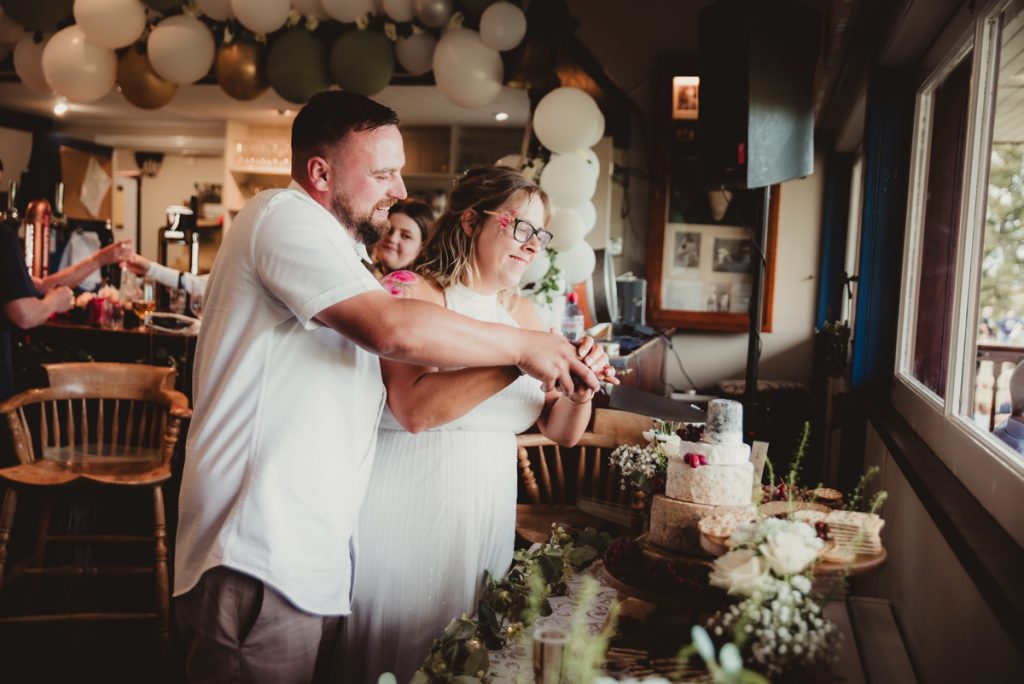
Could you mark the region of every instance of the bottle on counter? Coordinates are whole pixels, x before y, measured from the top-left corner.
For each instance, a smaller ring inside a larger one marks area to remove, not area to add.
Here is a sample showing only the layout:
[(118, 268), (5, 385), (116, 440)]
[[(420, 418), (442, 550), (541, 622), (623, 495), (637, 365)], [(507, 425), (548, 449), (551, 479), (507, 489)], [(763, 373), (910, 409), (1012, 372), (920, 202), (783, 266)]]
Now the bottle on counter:
[(584, 317), (578, 305), (578, 296), (576, 292), (572, 292), (568, 295), (566, 305), (562, 316), (561, 333), (568, 339), (573, 342), (577, 342), (583, 337), (584, 331)]

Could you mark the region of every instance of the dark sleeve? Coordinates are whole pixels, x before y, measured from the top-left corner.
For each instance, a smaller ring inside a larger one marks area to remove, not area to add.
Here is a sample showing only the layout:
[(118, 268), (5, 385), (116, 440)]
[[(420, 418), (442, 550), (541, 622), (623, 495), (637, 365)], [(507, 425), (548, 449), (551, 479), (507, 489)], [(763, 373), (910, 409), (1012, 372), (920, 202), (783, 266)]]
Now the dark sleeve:
[(17, 238), (11, 230), (4, 226), (0, 226), (0, 305), (4, 304), (17, 299), (40, 296), (31, 279), (22, 257), (20, 244)]

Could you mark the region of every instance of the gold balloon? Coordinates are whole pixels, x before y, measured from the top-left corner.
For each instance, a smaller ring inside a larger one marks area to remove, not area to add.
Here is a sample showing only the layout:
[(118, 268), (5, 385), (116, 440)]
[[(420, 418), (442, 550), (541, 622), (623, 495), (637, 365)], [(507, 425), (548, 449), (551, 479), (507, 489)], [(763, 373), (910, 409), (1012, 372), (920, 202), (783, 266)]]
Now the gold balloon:
[(264, 45), (252, 42), (235, 41), (231, 43), (224, 43), (219, 47), (215, 61), (215, 69), (217, 82), (228, 95), (238, 100), (251, 100), (263, 93), (269, 86), (266, 67), (266, 49)]
[(135, 106), (146, 109), (157, 109), (167, 104), (174, 96), (178, 86), (163, 79), (154, 72), (147, 56), (134, 46), (126, 50), (119, 60), (117, 71), (117, 82), (124, 97)]

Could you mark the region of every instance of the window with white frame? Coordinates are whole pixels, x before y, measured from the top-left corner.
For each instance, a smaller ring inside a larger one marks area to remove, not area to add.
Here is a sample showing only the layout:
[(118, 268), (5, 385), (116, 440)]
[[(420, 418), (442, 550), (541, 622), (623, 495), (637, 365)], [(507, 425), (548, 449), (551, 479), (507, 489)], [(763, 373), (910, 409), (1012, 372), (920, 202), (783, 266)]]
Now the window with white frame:
[[(1013, 440), (998, 441), (989, 434), (1003, 435), (1012, 409), (1010, 380), (1013, 367), (1024, 360), (1024, 0), (1004, 0), (990, 4), (974, 25), (919, 90), (908, 220), (898, 375), (913, 397), (947, 425), (982, 445), (1019, 473), (1024, 473), (1024, 462)], [(1024, 408), (1021, 405), (1020, 448), (1024, 451)], [(1024, 399), (1024, 387), (1016, 394)]]

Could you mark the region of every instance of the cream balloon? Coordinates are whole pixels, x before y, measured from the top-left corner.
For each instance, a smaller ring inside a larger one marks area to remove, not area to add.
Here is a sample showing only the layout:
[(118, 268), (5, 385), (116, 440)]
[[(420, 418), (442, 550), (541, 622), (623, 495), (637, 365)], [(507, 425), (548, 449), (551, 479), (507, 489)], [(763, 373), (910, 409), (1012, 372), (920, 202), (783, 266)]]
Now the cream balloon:
[(84, 33), (78, 25), (71, 25), (54, 34), (44, 47), (41, 61), (44, 78), (56, 92), (72, 102), (85, 103), (96, 101), (111, 91), (116, 82), (117, 57), (114, 50), (93, 45), (87, 41)]
[(38, 92), (49, 94), (54, 90), (47, 81), (42, 70), (42, 55), (50, 36), (46, 36), (40, 43), (36, 43), (33, 34), (26, 33), (18, 42), (14, 49), (13, 59), (16, 73), (25, 85)]
[(466, 28), (459, 27), (446, 31), (439, 42), (434, 53), (433, 62), (434, 75), (437, 86), (446, 97), (457, 105), (468, 108), (480, 107), (493, 101), (501, 91), (503, 79), (503, 66), (499, 53), (483, 44), (478, 33)]
[(415, 15), (423, 25), (432, 28), (441, 28), (447, 24), (453, 12), (453, 5), (452, 0), (414, 0), (414, 9)]
[(498, 2), (489, 6), (482, 14), (479, 25), (481, 38), (487, 46), (499, 51), (508, 51), (519, 45), (525, 35), (527, 28), (527, 22), (523, 11), (518, 7), (508, 2)]
[(534, 113), (534, 131), (539, 141), (549, 150), (559, 153), (566, 153), (589, 147), (603, 126), (603, 118), (597, 104), (591, 96), (578, 88), (560, 87), (547, 94), (538, 104)]
[(89, 42), (96, 46), (113, 49), (124, 47), (133, 44), (141, 35), (146, 25), (146, 17), (145, 6), (138, 0), (74, 0), (73, 12), (76, 23), (81, 29)]
[(582, 219), (573, 209), (556, 209), (546, 228), (554, 235), (549, 246), (558, 252), (568, 251), (583, 239), (585, 232)]
[(25, 28), (7, 14), (0, 7), (0, 43), (17, 43), (25, 32)]
[(345, 23), (352, 23), (361, 17), (374, 12), (375, 8), (374, 0), (322, 0), (322, 5), (324, 10), (327, 15), (336, 20)]
[[(231, 7), (231, 0), (195, 0), (196, 5), (202, 14), (216, 21), (225, 21), (234, 16)], [(319, 5), (319, 0), (317, 0), (317, 4)]]
[(328, 17), (320, 0), (291, 0), (292, 8), (304, 17), (314, 18), (318, 20), (324, 20)]
[(257, 34), (266, 34), (275, 31), (285, 25), (291, 10), (290, 0), (260, 0), (256, 3), (249, 0), (231, 0), (231, 9), (237, 19), (244, 27)]
[(534, 258), (524, 271), (520, 281), (520, 286), (524, 286), (541, 280), (548, 272), (551, 263), (549, 255), (546, 251), (540, 251)]
[(425, 33), (414, 33), (407, 37), (398, 37), (395, 46), (395, 54), (398, 61), (404, 69), (413, 75), (421, 75), (431, 70), (434, 52), (437, 46), (437, 40), (432, 34)]
[(192, 84), (207, 74), (213, 62), (215, 54), (215, 44), (213, 35), (204, 23), (197, 19), (186, 15), (178, 15), (164, 19), (151, 31), (147, 45), (148, 56), (154, 71), (163, 79), (178, 84)]
[(587, 279), (592, 273), (596, 264), (596, 256), (592, 247), (584, 241), (580, 241), (569, 250), (557, 254), (555, 264), (561, 271), (566, 283), (571, 286)]
[(564, 154), (553, 157), (543, 169), (540, 178), (540, 186), (547, 191), (552, 204), (558, 207), (574, 207), (590, 199), (596, 190), (596, 177), (592, 176), (587, 169), (587, 162), (577, 155)]
[(399, 22), (410, 22), (413, 18), (415, 14), (414, 5), (414, 0), (382, 0), (382, 9), (393, 20)]

